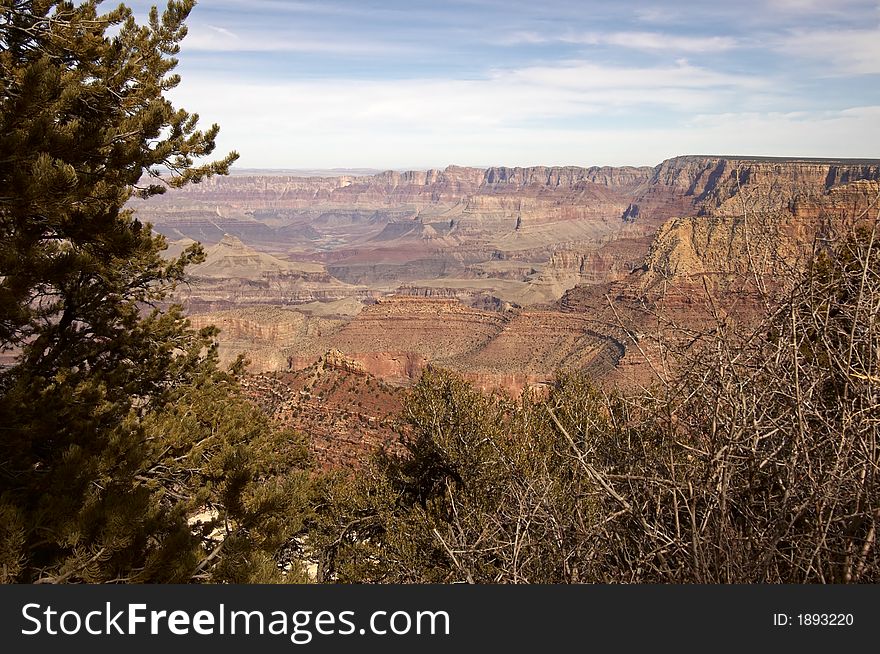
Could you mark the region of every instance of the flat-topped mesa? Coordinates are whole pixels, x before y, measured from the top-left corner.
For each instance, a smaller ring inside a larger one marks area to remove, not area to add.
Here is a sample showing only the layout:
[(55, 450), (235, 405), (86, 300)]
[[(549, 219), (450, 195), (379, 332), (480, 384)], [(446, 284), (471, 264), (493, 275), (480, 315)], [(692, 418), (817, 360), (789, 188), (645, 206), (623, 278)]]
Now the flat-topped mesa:
[(784, 178), (813, 182), (817, 172), (825, 172), (828, 177), (821, 180), (827, 188), (854, 180), (876, 177), (880, 160), (862, 159), (834, 159), (786, 158), (707, 155), (686, 155), (669, 159), (654, 167), (646, 166), (541, 166), (519, 167), (496, 166), (484, 169), (451, 165), (442, 170), (410, 171), (388, 171), (375, 175), (350, 178), (330, 178), (341, 188), (360, 185), (411, 186), (456, 186), (463, 189), (486, 190), (492, 188), (521, 189), (527, 187), (574, 188), (585, 182), (610, 187), (625, 187), (648, 183), (686, 190), (691, 195), (704, 191), (720, 173), (735, 169), (781, 173)]
[[(783, 179), (813, 183), (817, 181), (826, 188), (858, 179), (876, 178), (880, 160), (789, 158), (707, 155), (684, 155), (668, 159), (656, 166), (544, 166), (514, 167), (500, 166), (481, 168), (450, 165), (443, 169), (400, 171), (389, 170), (372, 175), (317, 177), (299, 177), (292, 175), (235, 175), (228, 177), (214, 177), (149, 200), (152, 205), (183, 197), (199, 198), (213, 195), (220, 191), (233, 198), (255, 202), (261, 198), (273, 201), (300, 199), (319, 200), (362, 193), (367, 189), (387, 191), (395, 189), (432, 189), (468, 193), (498, 189), (518, 189), (539, 187), (565, 189), (588, 183), (613, 188), (644, 186), (661, 186), (691, 195), (700, 195), (732, 169), (781, 174)], [(135, 200), (133, 204), (140, 207), (145, 204)]]
[(339, 184), (341, 188), (364, 186), (383, 186), (387, 188), (430, 186), (449, 191), (478, 192), (497, 190), (519, 190), (527, 188), (574, 189), (587, 183), (610, 187), (634, 187), (649, 180), (654, 171), (652, 167), (571, 166), (491, 167), (486, 169), (451, 165), (442, 170), (410, 171), (386, 171), (373, 176), (350, 178)]
[(376, 299), (373, 308), (367, 307), (369, 314), (378, 313), (384, 315), (391, 313), (401, 313), (414, 316), (428, 314), (434, 315), (471, 314), (476, 311), (464, 304), (455, 297), (430, 297), (411, 295), (402, 295), (401, 294)]
[(444, 172), (445, 171), (435, 169), (423, 170), (400, 171), (390, 170), (371, 176), (367, 176), (350, 179), (345, 186), (356, 184), (370, 184), (372, 183), (391, 187), (406, 186), (429, 186), (438, 183)]
[(205, 219), (217, 218), (213, 211), (219, 206), (265, 212), (283, 209), (311, 209), (317, 206), (332, 207), (385, 206), (403, 203), (421, 205), (453, 203), (475, 195), (501, 193), (532, 194), (545, 191), (572, 191), (591, 185), (625, 191), (631, 190), (651, 179), (653, 169), (649, 167), (580, 167), (576, 166), (492, 167), (488, 169), (451, 165), (441, 170), (386, 171), (372, 175), (319, 177), (300, 177), (284, 175), (236, 175), (228, 177), (215, 177), (152, 199), (148, 202), (133, 199), (132, 206), (147, 214), (157, 207), (172, 205), (186, 210), (186, 216), (191, 216), (196, 208), (210, 210)]
[(378, 352), (412, 353), (428, 360), (436, 360), (466, 352), (488, 341), (503, 329), (508, 319), (497, 312), (473, 309), (452, 298), (431, 298), (394, 296), (366, 306), (357, 317), (332, 336), (333, 346), (351, 356), (361, 353)]
[(796, 202), (820, 196), (838, 186), (860, 180), (880, 180), (880, 160), (858, 159), (828, 159), (731, 156), (700, 156), (690, 155), (668, 159), (656, 167), (645, 191), (650, 194), (651, 189), (664, 188), (668, 195), (690, 198), (695, 214), (736, 215), (742, 213), (746, 200), (749, 211), (755, 212), (791, 209)]
[(487, 186), (520, 188), (530, 186), (557, 188), (575, 188), (586, 183), (595, 184), (610, 187), (633, 187), (646, 182), (650, 179), (653, 172), (652, 167), (634, 167), (630, 166), (616, 167), (605, 166), (601, 167), (554, 166), (554, 167), (537, 166), (533, 167), (493, 167), (485, 170), (482, 185)]
[(397, 294), (376, 299), (375, 304), (379, 304), (394, 305), (399, 304), (403, 305), (408, 304), (443, 305), (453, 305), (460, 304), (457, 300), (448, 298), (418, 298), (407, 295), (403, 295)]

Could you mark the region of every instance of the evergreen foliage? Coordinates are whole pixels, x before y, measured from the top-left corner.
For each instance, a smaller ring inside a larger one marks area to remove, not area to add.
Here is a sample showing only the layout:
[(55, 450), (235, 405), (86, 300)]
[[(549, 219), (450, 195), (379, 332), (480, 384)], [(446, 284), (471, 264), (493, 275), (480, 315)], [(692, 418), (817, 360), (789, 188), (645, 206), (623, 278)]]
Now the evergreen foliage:
[[(302, 525), (300, 509), (309, 490), (303, 446), (289, 434), (273, 434), (265, 418), (243, 397), (236, 381), (242, 366), (226, 372), (218, 369), (213, 330), (192, 331), (179, 307), (167, 306), (168, 293), (184, 278), (185, 266), (204, 258), (200, 246), (189, 247), (177, 260), (163, 260), (164, 239), (139, 222), (124, 205), (135, 194), (146, 198), (215, 174), (226, 174), (237, 153), (197, 166), (196, 159), (213, 154), (218, 127), (198, 130), (198, 116), (173, 107), (164, 95), (181, 81), (172, 72), (194, 0), (171, 0), (162, 14), (154, 8), (143, 26), (124, 5), (100, 14), (98, 1), (0, 0), (0, 349), (16, 354), (16, 364), (0, 372), (0, 582), (234, 581), (279, 579), (279, 558)], [(302, 578), (295, 562), (287, 579)], [(281, 482), (280, 468), (293, 471)]]

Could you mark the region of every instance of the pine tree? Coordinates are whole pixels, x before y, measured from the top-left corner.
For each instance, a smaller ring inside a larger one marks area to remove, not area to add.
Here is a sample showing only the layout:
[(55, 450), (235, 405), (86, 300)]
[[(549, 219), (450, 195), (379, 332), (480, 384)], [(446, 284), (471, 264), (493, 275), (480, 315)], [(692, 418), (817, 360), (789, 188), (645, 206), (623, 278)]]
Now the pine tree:
[[(152, 9), (146, 25), (139, 25), (126, 5), (101, 14), (98, 0), (77, 3), (54, 0), (0, 0), (0, 351), (15, 354), (15, 364), (0, 371), (0, 582), (270, 580), (278, 573), (273, 558), (297, 528), (298, 522), (273, 523), (270, 515), (289, 511), (307, 485), (305, 473), (287, 475), (284, 482), (253, 453), (256, 442), (264, 458), (284, 455), (291, 467), (304, 468), (301, 449), (277, 440), (260, 414), (241, 396), (236, 373), (218, 370), (213, 328), (193, 332), (179, 307), (167, 308), (167, 298), (188, 265), (204, 258), (200, 246), (192, 246), (174, 261), (160, 257), (166, 242), (124, 207), (133, 195), (145, 198), (217, 174), (226, 174), (237, 153), (203, 165), (195, 161), (214, 152), (218, 126), (199, 131), (198, 116), (173, 107), (164, 95), (181, 81), (172, 72), (194, 0), (170, 0), (164, 12)], [(203, 523), (191, 524), (194, 512), (208, 507)]]

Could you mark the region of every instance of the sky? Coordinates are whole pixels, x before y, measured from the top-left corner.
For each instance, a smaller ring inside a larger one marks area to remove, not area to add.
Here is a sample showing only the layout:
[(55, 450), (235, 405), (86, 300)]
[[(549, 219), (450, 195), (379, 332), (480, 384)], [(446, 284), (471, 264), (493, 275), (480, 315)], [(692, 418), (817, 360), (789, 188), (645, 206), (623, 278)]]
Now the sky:
[[(336, 168), (421, 169), (460, 165), (654, 165), (671, 156), (691, 154), (880, 158), (880, 0), (737, 0), (733, 2), (595, 0), (201, 0), (188, 19), (189, 33), (178, 56), (182, 84), (169, 95), (175, 104), (200, 115), (203, 124), (220, 123), (218, 152), (239, 151), (239, 168)], [(141, 17), (153, 2), (128, 1)]]

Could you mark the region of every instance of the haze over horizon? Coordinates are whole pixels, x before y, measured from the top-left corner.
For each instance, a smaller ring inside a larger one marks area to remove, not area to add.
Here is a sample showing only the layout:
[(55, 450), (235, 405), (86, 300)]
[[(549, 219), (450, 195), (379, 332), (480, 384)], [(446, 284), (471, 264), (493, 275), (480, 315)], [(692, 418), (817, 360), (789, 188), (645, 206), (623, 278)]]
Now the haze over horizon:
[[(171, 96), (176, 104), (200, 114), (204, 124), (220, 123), (219, 153), (234, 149), (242, 153), (237, 167), (259, 169), (420, 169), (462, 166), (595, 165), (654, 165), (672, 156), (698, 153), (837, 158), (879, 158), (880, 130), (880, 3), (862, 0), (749, 0), (730, 6), (691, 2), (525, 2), (518, 0), (452, 0), (441, 5), (417, 1), (335, 0), (329, 2), (266, 0), (203, 0), (191, 14), (178, 69), (183, 81)], [(141, 15), (152, 2), (135, 0), (129, 4)]]

